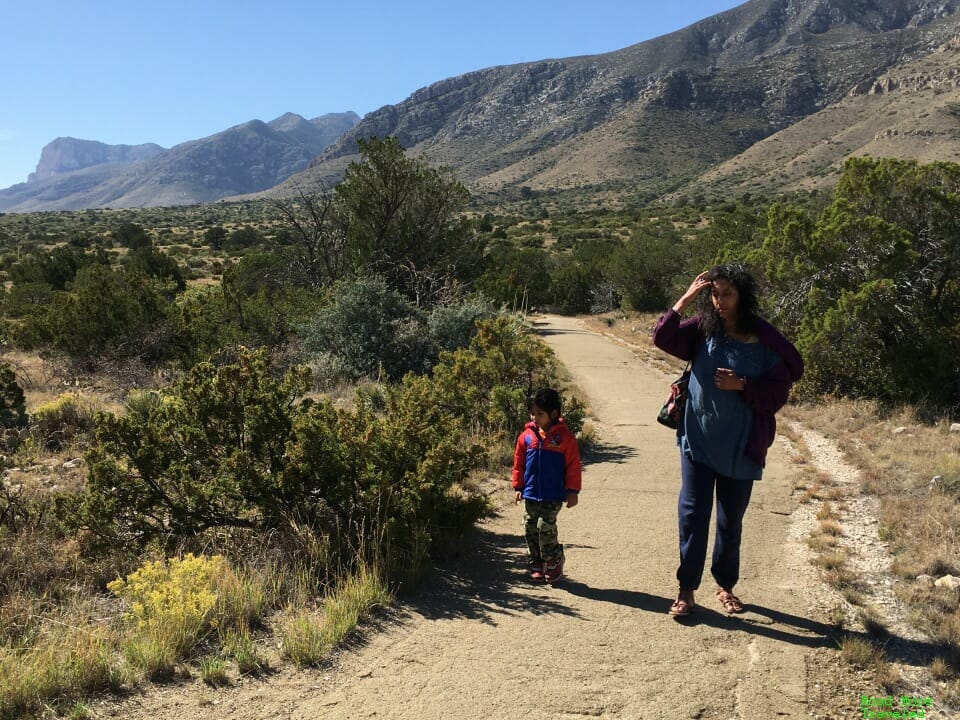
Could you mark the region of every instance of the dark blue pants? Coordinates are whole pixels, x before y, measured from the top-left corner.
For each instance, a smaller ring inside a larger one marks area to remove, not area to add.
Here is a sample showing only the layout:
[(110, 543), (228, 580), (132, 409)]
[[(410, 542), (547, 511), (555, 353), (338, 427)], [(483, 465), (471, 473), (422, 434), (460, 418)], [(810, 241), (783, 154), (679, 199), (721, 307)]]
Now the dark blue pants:
[(680, 561), (677, 576), (681, 590), (695, 590), (699, 588), (705, 563), (710, 521), (715, 490), (717, 507), (716, 531), (711, 568), (711, 573), (719, 586), (731, 590), (738, 580), (743, 517), (749, 503), (754, 481), (733, 479), (720, 475), (707, 465), (693, 462), (681, 452), (681, 472), (682, 484), (678, 502)]

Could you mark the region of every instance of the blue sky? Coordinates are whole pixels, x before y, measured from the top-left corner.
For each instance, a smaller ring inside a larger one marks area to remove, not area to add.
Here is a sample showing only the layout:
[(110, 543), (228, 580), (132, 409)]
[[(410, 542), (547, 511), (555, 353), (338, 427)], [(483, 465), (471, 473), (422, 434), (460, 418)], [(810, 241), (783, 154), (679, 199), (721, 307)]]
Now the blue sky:
[(0, 87), (0, 189), (24, 181), (35, 168), (43, 146), (60, 135), (115, 144), (157, 143), (166, 147), (209, 135), (252, 119), (268, 121), (288, 111), (310, 118), (327, 113), (353, 110), (362, 115), (384, 105), (397, 103), (419, 88), (448, 77), (491, 66), (613, 51), (683, 27), (742, 3), (738, 0), (612, 0), (531, 2), (508, 0), (462, 3), (439, 0), (340, 2), (288, 0), (215, 0), (104, 1), (0, 0), (0, 62), (5, 80)]

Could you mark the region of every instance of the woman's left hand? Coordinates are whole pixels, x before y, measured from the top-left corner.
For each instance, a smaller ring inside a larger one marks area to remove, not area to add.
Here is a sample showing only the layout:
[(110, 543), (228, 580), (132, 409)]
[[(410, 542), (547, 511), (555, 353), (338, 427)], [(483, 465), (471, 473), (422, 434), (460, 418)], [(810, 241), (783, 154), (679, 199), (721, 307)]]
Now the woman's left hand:
[(736, 375), (732, 369), (726, 368), (718, 368), (715, 374), (715, 384), (718, 389), (732, 391), (742, 391), (745, 387), (745, 379)]

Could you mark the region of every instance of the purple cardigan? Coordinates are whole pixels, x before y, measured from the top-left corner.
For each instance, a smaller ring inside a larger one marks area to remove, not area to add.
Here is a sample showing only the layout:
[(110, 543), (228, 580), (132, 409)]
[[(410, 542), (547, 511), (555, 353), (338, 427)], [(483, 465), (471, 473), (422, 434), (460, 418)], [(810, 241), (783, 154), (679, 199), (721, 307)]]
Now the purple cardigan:
[[(786, 403), (791, 385), (802, 377), (804, 367), (802, 358), (794, 346), (772, 325), (760, 318), (756, 318), (755, 332), (761, 342), (775, 352), (781, 360), (763, 376), (747, 379), (743, 393), (744, 400), (754, 412), (753, 425), (744, 451), (746, 456), (763, 468), (768, 447), (772, 445), (776, 432), (775, 413)], [(660, 349), (683, 360), (692, 361), (705, 336), (701, 328), (699, 316), (683, 320), (675, 310), (670, 309), (659, 318), (653, 330), (653, 342)]]

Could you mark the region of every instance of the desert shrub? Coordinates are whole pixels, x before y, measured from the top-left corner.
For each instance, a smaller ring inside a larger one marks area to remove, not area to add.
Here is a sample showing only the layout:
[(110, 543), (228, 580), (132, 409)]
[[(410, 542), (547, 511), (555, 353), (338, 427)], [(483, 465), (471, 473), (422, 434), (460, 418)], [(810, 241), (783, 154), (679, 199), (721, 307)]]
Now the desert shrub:
[(43, 312), (52, 300), (55, 290), (49, 285), (42, 282), (23, 282), (14, 285), (4, 299), (3, 308), (6, 318), (19, 319)]
[(241, 332), (234, 323), (230, 321), (222, 287), (203, 286), (189, 288), (177, 298), (170, 308), (167, 321), (173, 339), (171, 351), (172, 357), (188, 368), (214, 354), (222, 347), (240, 343)]
[(476, 282), (477, 289), (495, 302), (512, 307), (542, 306), (550, 302), (550, 279), (547, 253), (541, 249), (517, 248), (505, 245), (491, 248), (487, 255), (484, 271)]
[(222, 250), (223, 244), (227, 237), (227, 231), (221, 226), (217, 225), (209, 228), (203, 233), (203, 240), (212, 250)]
[(195, 535), (207, 528), (222, 526), (253, 527), (277, 525), (290, 499), (281, 486), (286, 443), (299, 407), (297, 399), (310, 384), (308, 372), (293, 370), (280, 381), (270, 376), (265, 352), (241, 351), (232, 364), (199, 363), (163, 392), (161, 400), (146, 418), (102, 413), (97, 419), (96, 443), (87, 456), (90, 472), (83, 513), (84, 523), (101, 536), (123, 543), (129, 540), (144, 541), (161, 534), (173, 538)]
[(75, 277), (81, 267), (91, 264), (109, 265), (109, 258), (101, 248), (91, 251), (68, 245), (54, 248), (49, 251), (40, 251), (26, 254), (10, 267), (10, 279), (14, 286), (36, 284), (44, 285), (53, 290), (65, 290)]
[(49, 449), (59, 449), (69, 444), (77, 438), (91, 434), (94, 428), (96, 411), (89, 402), (76, 393), (64, 393), (54, 400), (36, 407), (30, 416), (30, 431)]
[(149, 562), (125, 578), (113, 581), (106, 586), (114, 595), (126, 601), (128, 608), (123, 616), (131, 631), (131, 642), (141, 648), (145, 644), (164, 649), (161, 654), (176, 660), (189, 654), (202, 639), (216, 627), (218, 619), (215, 612), (218, 601), (218, 585), (233, 572), (225, 559), (219, 556), (194, 556), (189, 554), (181, 558), (174, 558), (167, 561)]
[(475, 296), (458, 303), (438, 305), (431, 310), (426, 320), (428, 334), (437, 352), (445, 350), (451, 351), (468, 346), (475, 334), (477, 321), (492, 318), (495, 314), (494, 309), (487, 300)]
[[(304, 368), (292, 368), (282, 379), (274, 378), (265, 352), (242, 351), (229, 363), (200, 363), (136, 412), (122, 417), (98, 415), (95, 447), (88, 453), (88, 490), (80, 510), (81, 525), (107, 546), (136, 546), (153, 540), (173, 546), (202, 542), (206, 530), (228, 527), (290, 534), (290, 528), (308, 528), (313, 543), (323, 547), (321, 562), (349, 568), (361, 557), (374, 558), (393, 578), (411, 576), (445, 540), (473, 525), (487, 510), (486, 499), (469, 481), (470, 473), (485, 461), (483, 440), (515, 434), (527, 419), (526, 397), (536, 386), (555, 383), (557, 367), (553, 354), (516, 318), (501, 317), (480, 321), (469, 347), (442, 353), (431, 374), (407, 374), (400, 383), (384, 385), (377, 393), (359, 394), (353, 408), (338, 408), (326, 400), (308, 400), (303, 397), (312, 380)], [(581, 419), (574, 402), (564, 413), (575, 432)]]
[[(129, 662), (153, 678), (169, 676), (178, 661), (190, 656), (202, 640), (215, 633), (228, 640), (246, 636), (247, 628), (260, 623), (274, 600), (267, 591), (265, 582), (258, 576), (235, 571), (223, 557), (187, 554), (181, 557), (147, 563), (126, 577), (108, 583), (107, 589), (126, 602), (124, 651)], [(241, 650), (231, 647), (251, 662), (254, 658), (252, 649)]]
[(186, 289), (186, 283), (181, 266), (173, 256), (163, 252), (154, 247), (150, 246), (135, 250), (129, 253), (124, 262), (126, 272), (131, 275), (139, 274), (144, 277), (158, 280), (162, 286), (169, 286), (168, 295), (171, 298)]
[(263, 235), (255, 228), (247, 226), (236, 229), (227, 236), (222, 245), (223, 249), (233, 252), (240, 251), (252, 247), (263, 244), (264, 240)]
[(367, 377), (397, 379), (410, 370), (422, 373), (429, 360), (431, 349), (427, 335), (425, 315), (398, 291), (391, 289), (382, 277), (362, 277), (337, 283), (332, 289), (330, 302), (318, 311), (303, 330), (305, 348), (315, 353), (332, 356), (352, 380)]
[(249, 345), (279, 346), (291, 333), (292, 329), (313, 311), (318, 304), (314, 293), (289, 281), (289, 272), (282, 257), (268, 252), (252, 251), (225, 270), (221, 287), (221, 297), (217, 299), (220, 319), (227, 325), (220, 330), (224, 337), (233, 336), (237, 342)]
[(589, 312), (593, 299), (593, 292), (600, 284), (602, 280), (601, 272), (598, 267), (575, 261), (564, 261), (550, 273), (550, 304), (560, 312), (572, 314)]
[(612, 281), (618, 293), (630, 308), (641, 311), (660, 311), (671, 304), (674, 283), (681, 261), (679, 234), (674, 230), (643, 226), (635, 231), (625, 244), (610, 255), (605, 273)]
[(152, 244), (152, 240), (144, 227), (136, 223), (129, 222), (125, 222), (113, 230), (112, 234), (115, 244), (125, 247), (133, 251), (141, 248), (150, 247)]
[(130, 277), (102, 265), (86, 265), (79, 270), (68, 291), (55, 293), (45, 309), (26, 318), (24, 323), (16, 328), (15, 340), (24, 347), (50, 347), (87, 363), (108, 352), (137, 353), (141, 348), (137, 341), (163, 321), (169, 302), (157, 281), (138, 275)]

